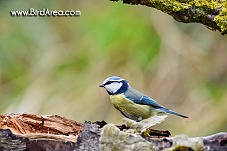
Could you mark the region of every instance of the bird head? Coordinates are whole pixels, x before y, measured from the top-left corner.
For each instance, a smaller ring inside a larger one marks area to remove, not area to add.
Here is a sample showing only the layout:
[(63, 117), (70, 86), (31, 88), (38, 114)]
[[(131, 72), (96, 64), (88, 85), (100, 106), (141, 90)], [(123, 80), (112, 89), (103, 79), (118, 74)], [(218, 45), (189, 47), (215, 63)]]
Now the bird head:
[(107, 92), (111, 95), (120, 94), (126, 92), (128, 89), (129, 84), (128, 83), (126, 80), (120, 77), (116, 76), (112, 76), (110, 77), (105, 80), (104, 81), (103, 83), (98, 86), (101, 87), (105, 88)]

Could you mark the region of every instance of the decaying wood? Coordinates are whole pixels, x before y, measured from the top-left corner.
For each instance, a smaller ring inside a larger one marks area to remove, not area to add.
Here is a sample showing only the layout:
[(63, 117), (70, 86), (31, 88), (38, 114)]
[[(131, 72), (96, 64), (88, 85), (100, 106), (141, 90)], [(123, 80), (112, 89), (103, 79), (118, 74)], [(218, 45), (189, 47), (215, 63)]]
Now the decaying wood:
[[(8, 114), (4, 115), (0, 115), (0, 151), (21, 151), (25, 150), (49, 151), (55, 150), (59, 151), (88, 150), (94, 151), (101, 150), (124, 150), (128, 149), (133, 150), (137, 150), (146, 149), (146, 148), (159, 150), (168, 149), (170, 150), (175, 149), (183, 149), (176, 147), (181, 147), (191, 150), (199, 147), (205, 150), (227, 150), (227, 133), (220, 133), (205, 137), (193, 138), (189, 138), (185, 136), (175, 137), (167, 137), (171, 134), (167, 131), (150, 130), (150, 136), (143, 136), (131, 133), (130, 129), (124, 125), (118, 126), (104, 122), (97, 122), (93, 123), (87, 122), (83, 124), (55, 115), (47, 116), (43, 116), (31, 114)], [(196, 147), (192, 146), (187, 146), (187, 140), (198, 145)], [(196, 143), (197, 139), (201, 141), (200, 143)]]
[(83, 128), (83, 124), (78, 123), (78, 122), (61, 117), (57, 115), (46, 115), (40, 116), (42, 115), (26, 114), (7, 114), (3, 115), (0, 115), (0, 128), (3, 129), (10, 129), (14, 135), (22, 135), (28, 137), (39, 138), (44, 137), (44, 134), (49, 134), (45, 136), (50, 138), (55, 136), (57, 135), (50, 135), (52, 134), (56, 134), (62, 136), (62, 137), (67, 136), (76, 136), (81, 132)]

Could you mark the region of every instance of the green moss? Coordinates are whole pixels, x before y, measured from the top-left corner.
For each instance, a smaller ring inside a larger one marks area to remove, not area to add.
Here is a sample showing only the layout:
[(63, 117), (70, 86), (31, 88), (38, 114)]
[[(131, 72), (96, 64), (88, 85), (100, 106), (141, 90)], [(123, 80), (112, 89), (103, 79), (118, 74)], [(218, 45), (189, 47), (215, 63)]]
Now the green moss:
[[(180, 22), (185, 22), (189, 23), (192, 22), (196, 22), (201, 23), (207, 26), (211, 29), (217, 29), (223, 34), (227, 34), (227, 1), (225, 0), (220, 1), (216, 0), (139, 0), (141, 1), (135, 0), (121, 0), (125, 3), (130, 4), (139, 4), (144, 5), (155, 8), (173, 16), (174, 18)], [(117, 0), (110, 0), (113, 1), (119, 1)]]
[(218, 26), (218, 28), (219, 26), (223, 34), (226, 34), (227, 32), (227, 2), (225, 2), (224, 4), (223, 2), (222, 11), (218, 14), (220, 15), (217, 15), (214, 19)]
[[(163, 11), (164, 12), (170, 14), (172, 12), (182, 11), (183, 10), (188, 8), (192, 6), (200, 7), (204, 7), (204, 6), (210, 9), (216, 9), (222, 6), (221, 5), (221, 4), (216, 1), (212, 0), (211, 1), (203, 0), (194, 1), (192, 0), (184, 0), (184, 2), (181, 1), (183, 0), (150, 0), (150, 3), (156, 8)], [(141, 1), (141, 4), (145, 4), (146, 3), (145, 0)]]
[[(142, 0), (138, 2), (137, 0), (122, 0), (125, 2), (123, 3), (139, 4), (148, 6), (153, 7), (164, 12), (165, 13), (172, 15), (175, 19), (181, 22), (196, 22), (201, 23), (208, 26), (208, 27), (220, 30), (223, 34), (227, 34), (227, 4), (226, 0), (221, 1), (213, 0)], [(181, 12), (181, 15), (177, 14)]]
[[(196, 15), (194, 17), (193, 15), (194, 21), (195, 22), (196, 21), (204, 23), (206, 18), (206, 17), (210, 11), (218, 10), (218, 9), (222, 8), (222, 10), (220, 12), (214, 19), (217, 25), (220, 29), (223, 34), (226, 33), (227, 33), (227, 3), (226, 1), (222, 1), (222, 3), (217, 2), (219, 1), (211, 0), (199, 0), (195, 1), (191, 0), (183, 0), (176, 1), (178, 0), (150, 0), (150, 3), (152, 3), (154, 7), (168, 14), (172, 14), (174, 12), (179, 12), (183, 11), (188, 8), (193, 6), (200, 9), (193, 10), (193, 9), (190, 11), (197, 11)], [(204, 18), (203, 22), (202, 20), (201, 22), (201, 18)], [(203, 12), (198, 12), (198, 11), (202, 11)]]

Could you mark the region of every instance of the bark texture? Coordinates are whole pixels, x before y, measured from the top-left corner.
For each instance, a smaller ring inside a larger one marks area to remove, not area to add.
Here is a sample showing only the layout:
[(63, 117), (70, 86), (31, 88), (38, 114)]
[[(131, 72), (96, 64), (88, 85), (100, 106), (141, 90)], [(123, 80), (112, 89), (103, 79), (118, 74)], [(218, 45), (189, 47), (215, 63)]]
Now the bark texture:
[(8, 114), (4, 115), (0, 115), (0, 150), (3, 151), (54, 151), (66, 151), (81, 150), (85, 151), (89, 150), (93, 151), (102, 150), (147, 150), (145, 149), (154, 150), (185, 150), (217, 150), (221, 151), (227, 150), (227, 133), (224, 132), (204, 137), (196, 137), (190, 138), (185, 135), (180, 135), (173, 137), (169, 137), (170, 133), (169, 131), (150, 130), (150, 134), (145, 136), (137, 133), (132, 129), (129, 128), (124, 125), (116, 126), (113, 124), (108, 124), (104, 121), (95, 123), (87, 122), (83, 124), (56, 115), (44, 116), (29, 114)]

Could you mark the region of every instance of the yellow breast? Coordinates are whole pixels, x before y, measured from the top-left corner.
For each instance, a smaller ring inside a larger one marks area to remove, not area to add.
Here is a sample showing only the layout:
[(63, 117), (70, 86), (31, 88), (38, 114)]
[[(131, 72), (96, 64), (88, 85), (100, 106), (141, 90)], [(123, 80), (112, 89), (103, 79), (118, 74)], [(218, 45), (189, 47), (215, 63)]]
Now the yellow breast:
[(110, 95), (110, 99), (115, 108), (122, 112), (125, 115), (129, 118), (135, 120), (144, 119), (148, 118), (153, 115), (149, 105), (142, 105), (134, 103), (135, 102), (128, 100), (123, 94), (119, 94), (117, 95)]

